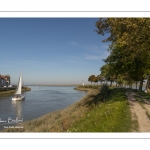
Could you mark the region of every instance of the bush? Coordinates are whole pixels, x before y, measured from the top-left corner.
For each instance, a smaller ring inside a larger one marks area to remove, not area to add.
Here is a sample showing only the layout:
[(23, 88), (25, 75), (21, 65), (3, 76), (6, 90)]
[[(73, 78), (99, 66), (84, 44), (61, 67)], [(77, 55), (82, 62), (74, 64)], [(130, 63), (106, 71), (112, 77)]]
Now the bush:
[(109, 88), (107, 84), (103, 84), (100, 90), (100, 98), (102, 102), (105, 102), (107, 98), (108, 94)]

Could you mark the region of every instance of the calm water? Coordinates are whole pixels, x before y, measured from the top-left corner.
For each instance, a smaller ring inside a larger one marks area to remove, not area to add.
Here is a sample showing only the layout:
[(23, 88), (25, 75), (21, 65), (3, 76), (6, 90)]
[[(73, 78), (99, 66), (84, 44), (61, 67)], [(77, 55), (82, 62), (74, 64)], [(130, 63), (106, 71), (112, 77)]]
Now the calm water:
[(56, 110), (62, 109), (72, 104), (80, 99), (87, 94), (85, 93), (87, 92), (83, 91), (74, 90), (74, 87), (67, 87), (43, 86), (38, 86), (40, 87), (34, 86), (29, 86), (31, 89), (31, 91), (25, 92), (25, 100), (21, 101), (12, 101), (12, 96), (0, 96), (0, 130), (4, 129), (3, 128), (2, 121), (8, 120), (8, 116), (9, 117), (12, 119), (21, 118), (19, 119), (23, 118), (23, 122), (37, 118), (43, 115)]

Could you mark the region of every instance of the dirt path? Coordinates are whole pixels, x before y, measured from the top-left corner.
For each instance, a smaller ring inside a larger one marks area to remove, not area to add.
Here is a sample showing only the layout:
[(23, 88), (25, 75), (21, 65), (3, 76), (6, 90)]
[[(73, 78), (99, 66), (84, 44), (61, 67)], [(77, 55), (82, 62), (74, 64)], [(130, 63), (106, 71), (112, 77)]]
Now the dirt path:
[[(150, 115), (150, 105), (148, 103), (146, 104), (146, 100), (141, 97), (138, 95), (132, 92), (126, 92), (126, 94), (128, 98), (131, 108), (132, 115), (133, 119), (135, 117), (137, 117), (138, 122), (139, 126), (138, 132), (150, 132), (150, 120), (147, 115), (148, 112)], [(145, 101), (145, 103), (141, 104), (136, 100), (135, 96), (137, 96), (141, 98)]]

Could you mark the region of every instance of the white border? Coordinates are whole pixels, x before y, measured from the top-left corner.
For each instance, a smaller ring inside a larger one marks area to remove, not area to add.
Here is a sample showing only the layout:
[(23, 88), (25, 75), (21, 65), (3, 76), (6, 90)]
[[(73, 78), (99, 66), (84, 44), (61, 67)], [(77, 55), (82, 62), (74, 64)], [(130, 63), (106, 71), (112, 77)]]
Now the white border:
[(78, 11), (80, 12), (74, 11), (69, 11), (71, 12), (63, 11), (40, 11), (34, 11), (36, 12), (30, 11), (14, 11), (10, 12), (4, 11), (0, 11), (0, 17), (3, 18), (36, 18), (58, 18), (62, 17), (73, 18), (91, 18), (108, 17), (148, 17), (149, 19), (150, 15), (150, 11), (143, 11), (139, 12), (135, 11), (127, 11), (129, 12), (121, 11), (88, 11)]
[(0, 10), (3, 11), (149, 11), (149, 1), (147, 0), (139, 1), (141, 0), (91, 0), (93, 1), (89, 0), (1, 0), (0, 3)]
[(23, 133), (25, 132), (19, 133), (11, 133), (5, 132), (7, 133), (0, 133), (0, 139), (150, 139), (150, 134), (148, 133), (129, 133), (115, 133), (117, 132), (109, 133), (105, 132), (99, 133), (101, 132), (90, 133), (84, 132), (86, 133), (70, 133), (56, 132), (38, 133), (40, 132), (30, 133)]

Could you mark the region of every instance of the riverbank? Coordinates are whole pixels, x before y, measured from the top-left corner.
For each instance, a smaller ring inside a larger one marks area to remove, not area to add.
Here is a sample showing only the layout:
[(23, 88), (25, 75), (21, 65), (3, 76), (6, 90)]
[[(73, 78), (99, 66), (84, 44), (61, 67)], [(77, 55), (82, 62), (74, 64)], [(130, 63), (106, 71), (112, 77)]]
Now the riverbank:
[(106, 100), (106, 102), (101, 102), (100, 96), (101, 97), (100, 87), (94, 88), (90, 88), (81, 86), (74, 88), (77, 90), (84, 90), (88, 91), (87, 95), (78, 101), (64, 109), (55, 111), (47, 114), (39, 118), (29, 121), (25, 122), (20, 126), (21, 128), (6, 129), (1, 132), (128, 132), (137, 131), (137, 122), (134, 120), (132, 120), (131, 115), (130, 106), (125, 95), (125, 91), (126, 89), (121, 88), (117, 88), (109, 89), (109, 94)]
[[(16, 92), (16, 88), (5, 88), (5, 90), (3, 89), (4, 90), (0, 90), (0, 95), (12, 95)], [(28, 91), (32, 91), (30, 90), (32, 89), (27, 86), (25, 86), (22, 88), (22, 92)]]
[(90, 88), (82, 89), (80, 87), (80, 90), (88, 91), (88, 93), (82, 98), (80, 100), (69, 106), (64, 109), (59, 110), (46, 114), (40, 118), (34, 119), (30, 121), (25, 122), (22, 124), (23, 128), (13, 129), (5, 129), (4, 132), (67, 132), (68, 128), (75, 122), (77, 121), (89, 111), (88, 102), (89, 101), (96, 95), (97, 95), (99, 91), (95, 89), (88, 89)]

